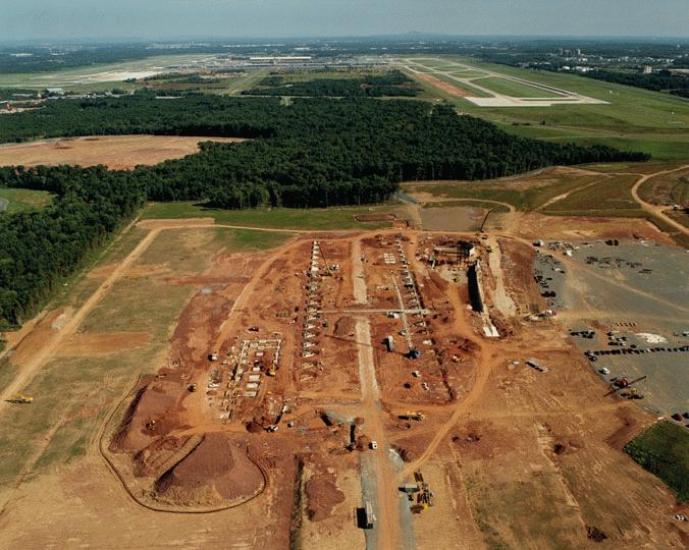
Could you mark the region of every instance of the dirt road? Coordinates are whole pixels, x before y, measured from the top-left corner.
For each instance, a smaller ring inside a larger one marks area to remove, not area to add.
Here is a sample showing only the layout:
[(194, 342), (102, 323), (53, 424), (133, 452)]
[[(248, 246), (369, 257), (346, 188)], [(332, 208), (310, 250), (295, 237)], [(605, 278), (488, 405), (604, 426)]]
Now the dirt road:
[(631, 190), (632, 195), (635, 201), (640, 205), (643, 210), (652, 214), (663, 220), (666, 223), (685, 235), (689, 236), (689, 229), (680, 223), (668, 216), (664, 211), (667, 207), (651, 204), (643, 200), (638, 193), (639, 188), (647, 181), (658, 176), (671, 174), (682, 170), (689, 169), (689, 165), (684, 165), (680, 167), (651, 174), (641, 176), (634, 185)]
[(376, 378), (374, 358), (372, 348), (369, 318), (357, 318), (355, 328), (358, 352), (362, 398), (361, 415), (365, 420), (363, 429), (370, 439), (377, 442), (379, 449), (364, 451), (370, 453), (367, 461), (371, 466), (371, 472), (362, 471), (362, 475), (373, 475), (375, 479), (375, 492), (372, 503), (377, 519), (375, 526), (376, 547), (380, 550), (396, 549), (404, 544), (399, 535), (399, 520), (396, 477), (388, 457), (390, 448), (381, 417), (382, 411), (380, 399), (380, 392)]
[(352, 254), (353, 284), (354, 304), (367, 304), (367, 290), (365, 278), (361, 248), (361, 239), (355, 239), (352, 244)]
[(0, 415), (8, 405), (7, 399), (18, 392), (29, 383), (46, 362), (54, 356), (57, 349), (64, 340), (75, 334), (78, 328), (86, 317), (110, 290), (117, 280), (121, 278), (148, 248), (161, 231), (152, 229), (134, 249), (112, 272), (105, 280), (74, 314), (67, 322), (62, 329), (58, 330), (46, 340), (45, 344), (27, 361), (21, 366), (16, 377), (5, 389), (0, 395)]

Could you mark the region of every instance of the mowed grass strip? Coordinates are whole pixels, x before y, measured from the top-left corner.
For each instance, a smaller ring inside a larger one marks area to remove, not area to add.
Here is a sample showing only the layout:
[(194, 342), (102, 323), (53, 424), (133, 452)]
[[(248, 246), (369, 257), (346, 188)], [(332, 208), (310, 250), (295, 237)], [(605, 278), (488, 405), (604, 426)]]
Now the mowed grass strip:
[(554, 98), (560, 96), (554, 93), (531, 86), (507, 79), (492, 77), (472, 81), (499, 94), (517, 98)]
[(196, 202), (181, 202), (155, 203), (148, 206), (142, 215), (144, 219), (214, 218), (215, 223), (250, 227), (303, 230), (374, 229), (390, 226), (390, 222), (360, 222), (355, 217), (375, 213), (394, 213), (398, 207), (394, 205), (351, 207), (338, 207), (315, 209), (295, 209), (285, 208), (228, 210), (209, 208)]
[(661, 421), (638, 436), (625, 446), (624, 450), (638, 463), (647, 470), (659, 477), (676, 493), (678, 500), (685, 502), (689, 501), (689, 430), (683, 427), (668, 421)]

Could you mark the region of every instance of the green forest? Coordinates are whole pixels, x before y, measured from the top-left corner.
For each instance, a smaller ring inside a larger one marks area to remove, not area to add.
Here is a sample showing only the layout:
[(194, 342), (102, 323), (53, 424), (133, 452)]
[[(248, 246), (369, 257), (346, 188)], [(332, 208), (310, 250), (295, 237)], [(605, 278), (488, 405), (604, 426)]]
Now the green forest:
[(148, 199), (160, 201), (195, 200), (226, 208), (273, 206), (301, 208), (380, 202), (389, 198), (404, 180), (493, 178), (518, 173), (549, 165), (644, 160), (647, 156), (598, 146), (589, 148), (536, 141), (508, 135), (490, 123), (468, 116), (459, 116), (450, 106), (405, 100), (380, 101), (366, 98), (332, 99), (322, 98), (298, 99), (284, 106), (278, 98), (237, 98), (214, 96), (187, 96), (171, 100), (157, 100), (153, 94), (143, 93), (121, 98), (47, 101), (43, 108), (0, 117), (0, 142), (11, 142), (46, 137), (104, 134), (149, 134), (250, 137), (243, 143), (203, 143), (200, 153), (131, 171), (112, 171), (102, 167), (0, 168), (0, 186), (46, 190), (57, 196), (51, 205), (40, 211), (0, 215), (0, 323), (17, 324), (44, 302), (59, 281), (74, 270), (88, 250), (98, 247)]

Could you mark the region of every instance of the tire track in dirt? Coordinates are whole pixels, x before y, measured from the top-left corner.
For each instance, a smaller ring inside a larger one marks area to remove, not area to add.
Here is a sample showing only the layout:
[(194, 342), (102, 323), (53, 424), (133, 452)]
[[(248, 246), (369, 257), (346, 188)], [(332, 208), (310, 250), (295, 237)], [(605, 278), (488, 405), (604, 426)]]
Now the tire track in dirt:
[(641, 176), (633, 186), (631, 192), (634, 199), (643, 210), (662, 219), (666, 223), (672, 226), (685, 235), (689, 236), (689, 229), (680, 223), (668, 216), (664, 212), (664, 207), (648, 203), (641, 198), (638, 193), (639, 188), (647, 181), (661, 175), (666, 175), (681, 171), (689, 168), (689, 165), (684, 165), (677, 168), (672, 169)]
[(81, 324), (87, 316), (111, 289), (116, 282), (120, 279), (131, 265), (136, 262), (158, 236), (161, 230), (154, 229), (144, 237), (134, 249), (112, 272), (66, 323), (64, 327), (56, 332), (46, 341), (44, 346), (36, 351), (33, 357), (22, 365), (16, 377), (0, 394), (0, 416), (8, 405), (7, 399), (18, 392), (24, 387), (28, 385), (41, 368), (54, 356), (57, 349), (65, 339), (74, 335)]

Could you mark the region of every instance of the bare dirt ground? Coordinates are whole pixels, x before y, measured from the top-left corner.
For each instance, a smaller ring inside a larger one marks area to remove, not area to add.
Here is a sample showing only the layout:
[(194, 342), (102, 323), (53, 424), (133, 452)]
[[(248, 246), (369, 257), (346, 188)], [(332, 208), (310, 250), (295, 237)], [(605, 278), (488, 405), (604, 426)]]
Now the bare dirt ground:
[[(92, 361), (123, 370), (119, 387), (107, 375), (93, 389), (111, 396), (100, 407), (60, 409), (58, 427), (48, 426), (35, 437), (45, 442), (3, 493), (0, 527), (6, 540), (17, 546), (77, 545), (132, 548), (159, 545), (175, 547), (252, 547), (363, 548), (512, 547), (517, 548), (686, 547), (689, 536), (686, 526), (671, 519), (679, 508), (668, 490), (622, 452), (622, 446), (655, 419), (632, 403), (607, 394), (607, 386), (592, 372), (557, 319), (528, 320), (545, 306), (533, 277), (534, 237), (583, 239), (616, 235), (664, 241), (654, 226), (630, 225), (628, 221), (552, 217), (511, 211), (484, 240), (474, 233), (385, 230), (362, 233), (290, 233), (281, 247), (265, 252), (235, 252), (216, 240), (219, 228), (207, 220), (144, 222), (145, 235), (114, 265), (98, 266), (91, 275), (96, 288), (83, 303), (49, 313), (9, 356), (18, 369), (2, 396), (44, 383), (65, 392), (52, 371), (65, 372), (74, 360), (72, 385), (83, 386)], [(484, 302), (502, 337), (484, 338), (481, 315), (470, 311), (466, 267), (478, 257), (485, 267)], [(73, 459), (59, 444), (76, 411), (94, 419), (88, 428), (72, 428), (87, 441)], [(414, 483), (420, 473), (435, 497), (429, 509), (408, 499), (398, 487)], [(22, 409), (3, 401), (2, 419), (22, 428), (22, 415), (40, 414), (44, 396)], [(357, 509), (370, 501), (377, 519), (372, 530), (357, 529)], [(144, 297), (124, 311), (127, 285)], [(157, 321), (142, 323), (140, 310), (150, 306)], [(22, 445), (22, 430), (5, 441), (6, 447)], [(548, 368), (542, 373), (525, 364), (532, 357)], [(472, 243), (472, 255), (460, 256), (460, 242)], [(165, 302), (175, 300), (179, 307), (162, 314)], [(52, 452), (62, 460), (40, 466)], [(66, 394), (63, 400), (79, 403), (79, 394)], [(159, 341), (148, 357), (139, 353)], [(383, 341), (392, 337), (392, 351)]]
[(428, 74), (419, 73), (415, 75), (417, 79), (427, 83), (454, 97), (469, 97), (471, 94), (465, 90), (443, 81), (438, 78)]
[(96, 136), (72, 138), (64, 138), (0, 146), (0, 166), (22, 165), (27, 166), (68, 164), (84, 166), (104, 165), (112, 169), (131, 169), (138, 165), (155, 165), (165, 160), (179, 158), (198, 152), (198, 143), (205, 141), (214, 141), (230, 143), (245, 141), (240, 138), (215, 138), (168, 136), (129, 135), (125, 136)]

